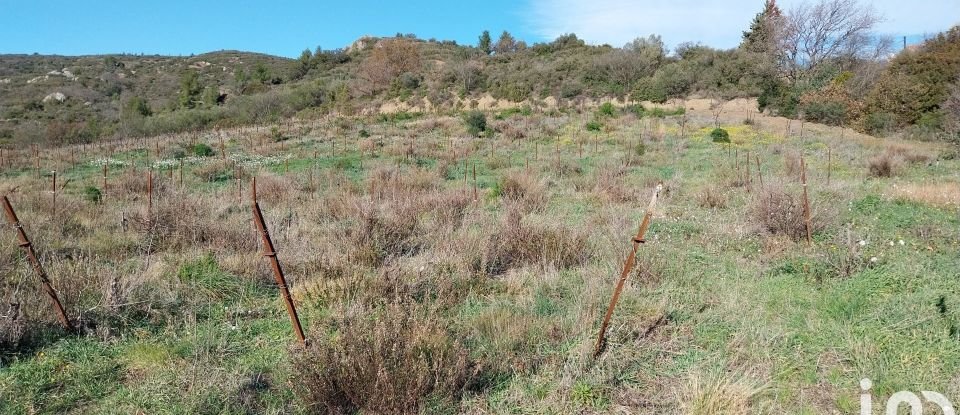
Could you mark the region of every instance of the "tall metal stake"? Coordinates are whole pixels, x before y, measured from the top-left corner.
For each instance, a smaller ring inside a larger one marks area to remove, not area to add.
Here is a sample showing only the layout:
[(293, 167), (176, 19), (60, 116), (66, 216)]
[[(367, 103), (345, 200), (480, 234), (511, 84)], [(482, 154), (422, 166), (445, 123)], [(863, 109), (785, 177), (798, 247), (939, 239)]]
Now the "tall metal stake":
[(55, 291), (50, 284), (48, 277), (37, 257), (31, 242), (25, 233), (21, 224), (6, 195), (3, 195), (2, 200), (8, 222), (16, 228), (19, 240), (19, 245), (24, 251), (35, 272), (40, 280), (43, 291), (48, 295), (60, 322), (68, 331), (75, 331)]
[(255, 223), (262, 239), (265, 251), (263, 255), (269, 259), (272, 267), (276, 282), (279, 287), (298, 340), (304, 345), (306, 345), (306, 340), (295, 306), (293, 302), (275, 249), (266, 226), (258, 202), (253, 191), (252, 207)]
[(804, 202), (803, 209), (805, 224), (807, 246), (812, 245), (811, 215), (810, 211), (806, 177), (806, 165), (803, 157), (801, 156), (800, 160), (801, 172), (801, 180), (803, 191)]
[(594, 358), (599, 357), (605, 347), (606, 340), (605, 335), (614, 310), (624, 287), (626, 280), (636, 264), (636, 254), (640, 244), (645, 243), (644, 237), (649, 227), (657, 200), (659, 194), (662, 189), (662, 184), (656, 187), (643, 219), (638, 229), (637, 234), (633, 240), (633, 244), (632, 249), (626, 259), (618, 282), (605, 315), (597, 340), (594, 353)]

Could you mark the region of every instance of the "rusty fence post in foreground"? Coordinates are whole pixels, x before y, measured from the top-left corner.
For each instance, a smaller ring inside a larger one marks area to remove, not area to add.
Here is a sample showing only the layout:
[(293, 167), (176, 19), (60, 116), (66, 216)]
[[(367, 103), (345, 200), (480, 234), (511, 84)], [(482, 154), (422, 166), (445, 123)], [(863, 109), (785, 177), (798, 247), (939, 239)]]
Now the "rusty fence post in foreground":
[(636, 264), (636, 254), (640, 244), (645, 243), (644, 237), (649, 227), (659, 194), (662, 189), (662, 184), (659, 184), (655, 189), (652, 197), (637, 233), (633, 241), (632, 249), (625, 260), (621, 274), (602, 323), (595, 347), (594, 358), (597, 358), (605, 348), (606, 338), (606, 331), (615, 308), (624, 287), (626, 280)]
[(266, 257), (269, 258), (276, 282), (279, 287), (298, 340), (306, 346), (306, 341), (300, 321), (294, 304), (292, 299), (279, 261), (277, 258), (277, 253), (271, 239), (255, 195), (257, 195), (253, 190), (252, 209), (255, 223), (262, 240), (265, 252), (262, 254)]
[(803, 191), (803, 208), (807, 245), (812, 245), (811, 215), (808, 196), (806, 176), (806, 167), (804, 159), (801, 154), (800, 160), (801, 174), (801, 180)]
[(55, 169), (52, 173), (52, 183), (51, 187), (52, 193), (52, 205), (53, 217), (56, 218), (57, 206), (57, 191), (56, 187), (57, 183), (57, 173)]
[(31, 243), (23, 229), (21, 224), (6, 195), (2, 197), (3, 206), (9, 223), (15, 227), (18, 233), (19, 245), (23, 250), (39, 279), (43, 290), (49, 297), (60, 322), (68, 331), (75, 331), (55, 291), (50, 284), (49, 279), (41, 264), (38, 259)]

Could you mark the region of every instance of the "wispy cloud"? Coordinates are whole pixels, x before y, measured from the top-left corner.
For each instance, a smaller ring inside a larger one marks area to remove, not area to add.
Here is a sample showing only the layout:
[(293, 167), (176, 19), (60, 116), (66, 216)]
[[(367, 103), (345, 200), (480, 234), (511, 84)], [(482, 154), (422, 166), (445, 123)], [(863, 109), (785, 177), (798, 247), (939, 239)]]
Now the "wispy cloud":
[[(671, 46), (687, 41), (699, 42), (716, 47), (733, 47), (739, 43), (742, 31), (746, 29), (754, 15), (762, 9), (764, 0), (652, 0), (642, 1), (620, 0), (531, 0), (526, 17), (531, 31), (545, 39), (552, 39), (562, 34), (573, 33), (591, 43), (621, 46), (634, 38), (658, 33)], [(960, 0), (911, 0), (907, 6), (900, 0), (876, 0), (867, 2), (886, 19), (876, 29), (883, 34), (905, 34), (936, 33), (960, 22)], [(802, 0), (787, 0), (779, 2), (785, 11), (798, 4)]]

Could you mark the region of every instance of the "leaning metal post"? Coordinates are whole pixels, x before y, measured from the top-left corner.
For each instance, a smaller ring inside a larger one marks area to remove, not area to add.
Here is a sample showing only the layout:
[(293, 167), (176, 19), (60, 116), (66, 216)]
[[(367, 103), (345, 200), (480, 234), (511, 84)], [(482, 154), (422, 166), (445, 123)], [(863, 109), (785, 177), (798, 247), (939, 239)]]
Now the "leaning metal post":
[(50, 284), (48, 277), (37, 257), (31, 242), (24, 231), (20, 222), (6, 195), (2, 197), (3, 206), (9, 223), (14, 226), (18, 233), (19, 245), (24, 251), (35, 272), (40, 280), (43, 291), (48, 295), (59, 319), (62, 325), (69, 331), (75, 331), (55, 291)]
[(260, 207), (254, 196), (252, 203), (252, 209), (255, 223), (262, 239), (265, 251), (262, 255), (269, 258), (276, 282), (279, 287), (298, 340), (305, 345), (306, 341), (304, 333), (294, 304), (292, 299), (274, 246), (265, 223)]
[(605, 315), (598, 337), (594, 353), (594, 358), (596, 358), (601, 354), (605, 347), (605, 337), (607, 328), (628, 276), (633, 269), (636, 263), (636, 254), (640, 244), (645, 242), (644, 237), (649, 227), (659, 193), (662, 189), (662, 185), (657, 185), (654, 192), (643, 219), (639, 227), (638, 232), (633, 241), (632, 249), (626, 259), (618, 282)]

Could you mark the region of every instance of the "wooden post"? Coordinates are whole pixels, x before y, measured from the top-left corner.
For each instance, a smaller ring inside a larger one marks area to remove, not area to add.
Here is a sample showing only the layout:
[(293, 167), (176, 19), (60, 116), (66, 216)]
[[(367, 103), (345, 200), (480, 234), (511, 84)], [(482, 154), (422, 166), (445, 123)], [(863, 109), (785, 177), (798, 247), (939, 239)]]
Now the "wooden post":
[(59, 320), (66, 330), (73, 332), (74, 329), (55, 291), (51, 285), (49, 279), (38, 258), (34, 250), (31, 242), (27, 236), (21, 224), (6, 195), (3, 195), (2, 200), (8, 222), (16, 229), (19, 241), (19, 245), (23, 250), (41, 283), (42, 290), (48, 295)]
[(657, 185), (642, 221), (635, 236), (632, 241), (632, 249), (628, 255), (624, 263), (621, 274), (604, 317), (595, 347), (594, 356), (595, 360), (600, 355), (605, 348), (606, 340), (605, 335), (614, 310), (624, 287), (626, 280), (636, 264), (636, 254), (640, 245), (645, 243), (644, 237), (649, 227), (659, 193), (662, 189), (662, 185)]

